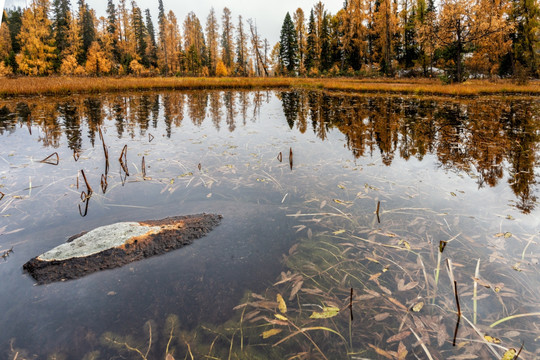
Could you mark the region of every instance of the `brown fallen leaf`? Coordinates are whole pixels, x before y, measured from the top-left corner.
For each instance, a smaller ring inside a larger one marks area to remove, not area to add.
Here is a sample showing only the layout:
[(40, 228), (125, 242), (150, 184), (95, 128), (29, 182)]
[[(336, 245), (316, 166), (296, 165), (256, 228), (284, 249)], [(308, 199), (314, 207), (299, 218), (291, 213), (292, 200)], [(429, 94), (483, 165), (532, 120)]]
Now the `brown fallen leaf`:
[(408, 330), (407, 330), (395, 335), (394, 335), (389, 338), (388, 338), (386, 342), (389, 343), (400, 341), (401, 341), (410, 335), (412, 333)]

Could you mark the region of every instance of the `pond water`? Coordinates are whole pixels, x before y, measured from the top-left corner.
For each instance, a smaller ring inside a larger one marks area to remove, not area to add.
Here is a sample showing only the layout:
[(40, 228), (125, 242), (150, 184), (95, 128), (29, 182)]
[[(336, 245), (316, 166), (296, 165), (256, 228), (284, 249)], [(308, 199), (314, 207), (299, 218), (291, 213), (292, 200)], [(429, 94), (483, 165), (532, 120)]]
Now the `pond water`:
[[(0, 99), (0, 324), (0, 357), (12, 359), (77, 359), (266, 358), (370, 358), (501, 358), (508, 348), (521, 349), (520, 358), (540, 357), (539, 182), (540, 101), (528, 97), (432, 98), (325, 93), (320, 91), (233, 91), (151, 92), (118, 94)], [(73, 280), (38, 286), (21, 268), (27, 260), (65, 242), (71, 235), (121, 221), (139, 221), (206, 212), (224, 215), (221, 224), (206, 236), (179, 250)], [(81, 192), (88, 192), (82, 172), (94, 194), (82, 202)], [(456, 296), (462, 316), (457, 315)]]

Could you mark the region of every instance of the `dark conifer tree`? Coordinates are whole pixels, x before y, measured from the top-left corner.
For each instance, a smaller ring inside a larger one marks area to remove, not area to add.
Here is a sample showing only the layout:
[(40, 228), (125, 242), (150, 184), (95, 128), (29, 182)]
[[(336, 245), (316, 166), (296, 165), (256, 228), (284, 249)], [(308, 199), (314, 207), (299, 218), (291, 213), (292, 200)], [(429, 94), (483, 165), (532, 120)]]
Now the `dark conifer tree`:
[(70, 16), (69, 17), (70, 4), (70, 0), (54, 0), (53, 5), (53, 21), (52, 25), (57, 49), (57, 54), (58, 66), (63, 58), (62, 54), (69, 46), (67, 36), (69, 28)]
[(149, 41), (148, 48), (148, 52), (147, 56), (148, 56), (149, 65), (156, 67), (157, 65), (157, 46), (154, 27), (151, 17), (150, 10), (146, 8), (145, 12), (146, 22), (146, 28), (148, 36)]
[(306, 53), (305, 66), (308, 71), (316, 65), (317, 54), (316, 51), (316, 27), (313, 9), (311, 9), (310, 16), (308, 26), (308, 30), (306, 48)]
[(146, 38), (147, 31), (144, 22), (141, 10), (134, 1), (132, 4), (132, 23), (135, 39), (136, 49), (136, 54), (139, 56), (141, 64), (148, 66), (148, 58), (146, 52), (147, 47)]
[(297, 58), (298, 46), (295, 28), (290, 15), (288, 11), (287, 13), (282, 26), (280, 38), (280, 61), (283, 69), (286, 69), (289, 74), (293, 74), (296, 69), (297, 63)]
[(86, 62), (87, 54), (89, 48), (96, 37), (94, 23), (94, 17), (93, 13), (85, 2), (84, 0), (79, 0), (79, 18), (81, 33), (82, 42), (82, 46), (79, 61), (81, 64)]

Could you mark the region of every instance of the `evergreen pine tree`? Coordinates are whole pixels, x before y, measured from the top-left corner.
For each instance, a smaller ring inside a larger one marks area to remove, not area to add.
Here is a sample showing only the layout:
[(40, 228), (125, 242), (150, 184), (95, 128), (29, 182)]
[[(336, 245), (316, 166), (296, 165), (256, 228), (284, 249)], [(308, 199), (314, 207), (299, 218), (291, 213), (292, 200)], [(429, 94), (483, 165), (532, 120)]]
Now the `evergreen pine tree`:
[(146, 26), (148, 41), (147, 55), (150, 66), (157, 67), (157, 46), (155, 34), (155, 31), (151, 17), (150, 10), (146, 8), (145, 12), (146, 22)]
[(134, 33), (135, 41), (135, 51), (138, 58), (141, 64), (148, 67), (148, 59), (146, 53), (147, 46), (146, 39), (146, 29), (143, 18), (141, 10), (134, 1), (132, 4), (132, 24)]
[(289, 74), (293, 74), (296, 69), (297, 61), (297, 57), (298, 45), (297, 41), (295, 28), (290, 15), (288, 11), (287, 13), (282, 26), (280, 38), (280, 61), (283, 69), (286, 69)]
[(308, 32), (306, 46), (306, 51), (305, 66), (309, 74), (309, 70), (316, 66), (316, 61), (317, 57), (316, 50), (316, 27), (313, 9), (311, 9), (310, 16), (308, 26)]
[(69, 14), (70, 4), (69, 0), (53, 0), (53, 21), (52, 25), (57, 49), (58, 63), (62, 61), (64, 51), (69, 47), (67, 36), (69, 27), (70, 16)]

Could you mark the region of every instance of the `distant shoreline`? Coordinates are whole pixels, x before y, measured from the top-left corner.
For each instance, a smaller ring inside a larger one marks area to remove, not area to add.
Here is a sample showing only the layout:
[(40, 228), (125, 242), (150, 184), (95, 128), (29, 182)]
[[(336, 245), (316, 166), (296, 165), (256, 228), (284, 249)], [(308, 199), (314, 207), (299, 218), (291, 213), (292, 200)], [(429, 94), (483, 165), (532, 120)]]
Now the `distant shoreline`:
[(114, 77), (80, 77), (51, 76), (47, 77), (25, 77), (3, 78), (0, 82), (0, 96), (62, 95), (75, 94), (91, 94), (107, 92), (150, 90), (187, 90), (210, 89), (251, 89), (274, 88), (299, 88), (358, 93), (382, 93), (412, 95), (480, 96), (485, 95), (540, 95), (540, 81), (535, 80), (523, 85), (519, 85), (507, 80), (501, 80), (493, 82), (486, 80), (471, 80), (458, 84), (442, 85), (439, 80), (425, 79), (396, 79), (388, 78), (366, 79), (344, 78), (316, 78), (256, 77), (252, 78), (230, 77)]

